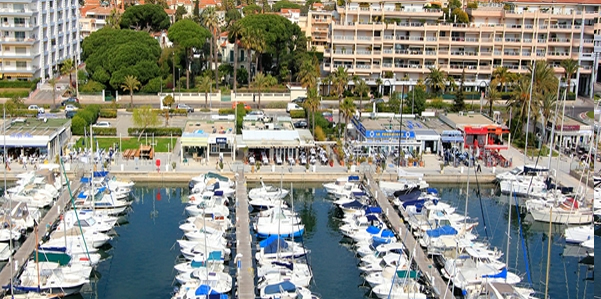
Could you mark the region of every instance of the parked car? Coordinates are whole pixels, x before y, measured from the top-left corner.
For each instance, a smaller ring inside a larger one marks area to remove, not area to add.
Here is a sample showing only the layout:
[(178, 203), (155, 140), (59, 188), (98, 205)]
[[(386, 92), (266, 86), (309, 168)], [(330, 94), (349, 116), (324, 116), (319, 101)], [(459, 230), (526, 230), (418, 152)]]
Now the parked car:
[(301, 104), (305, 102), (307, 98), (305, 97), (297, 97), (296, 99), (292, 100), (292, 103)]
[(190, 113), (194, 112), (194, 108), (191, 107), (186, 104), (180, 103), (181, 104), (177, 104), (176, 109), (184, 109), (189, 113)]
[(244, 105), (244, 109), (247, 110), (251, 110), (250, 104), (249, 106), (248, 104), (241, 102), (233, 102), (232, 105), (232, 109), (235, 109), (238, 104), (242, 104)]
[(65, 116), (67, 116), (65, 117), (70, 119), (73, 118), (77, 113), (77, 111), (73, 110), (74, 111), (66, 111)]
[(70, 104), (65, 106), (65, 111), (75, 111), (79, 109), (75, 106)]
[(297, 104), (295, 103), (288, 103), (287, 105), (286, 112), (288, 112), (288, 113), (293, 110), (302, 110), (304, 109)]
[(62, 101), (61, 104), (61, 106), (66, 106), (68, 104), (79, 104), (79, 100), (78, 99), (74, 97), (71, 97), (67, 99)]
[(39, 107), (36, 105), (30, 105), (28, 108), (28, 110), (37, 110), (39, 114), (40, 113), (45, 113), (45, 112), (44, 108), (40, 107)]
[(294, 122), (294, 127), (296, 128), (300, 128), (305, 129), (309, 126), (308, 125), (307, 121), (302, 120), (300, 121)]
[(328, 111), (324, 112), (323, 111), (322, 115), (327, 121), (331, 122), (335, 121), (333, 119), (333, 114), (330, 112), (326, 112)]
[(93, 127), (102, 128), (110, 128), (111, 126), (109, 122), (107, 121), (101, 121), (97, 122), (97, 123), (93, 125)]

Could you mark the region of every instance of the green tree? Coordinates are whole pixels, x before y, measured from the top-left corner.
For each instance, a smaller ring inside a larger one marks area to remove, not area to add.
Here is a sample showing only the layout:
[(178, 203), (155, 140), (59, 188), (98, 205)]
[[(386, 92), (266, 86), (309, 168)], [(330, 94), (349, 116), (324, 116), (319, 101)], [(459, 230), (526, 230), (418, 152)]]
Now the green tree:
[(273, 4), (272, 9), (273, 12), (280, 12), (282, 8), (283, 9), (301, 9), (301, 5), (294, 3), (291, 2), (287, 0), (281, 0), (276, 2)]
[(316, 88), (309, 88), (307, 92), (307, 98), (305, 102), (304, 103), (305, 108), (311, 112), (312, 124), (313, 133), (315, 134), (315, 114), (318, 109), (319, 109), (321, 102)]
[(110, 14), (107, 19), (105, 28), (115, 29), (119, 29), (122, 16), (122, 14), (115, 8), (113, 8), (110, 13)]
[(163, 109), (163, 111), (165, 115), (165, 125), (167, 128), (169, 119), (171, 106), (173, 105), (175, 101), (172, 95), (168, 95), (163, 98), (163, 106), (169, 107), (167, 109)]
[(262, 12), (262, 8), (259, 6), (255, 4), (251, 4), (253, 5), (250, 5), (243, 7), (243, 13), (246, 17), (247, 16), (255, 14), (259, 14)]
[(242, 18), (242, 17), (238, 9), (232, 8), (228, 10), (227, 11), (225, 15), (225, 19), (227, 26), (227, 27), (231, 28), (232, 25)]
[(488, 89), (488, 95), (487, 102), (489, 105), (489, 117), (493, 117), (493, 107), (495, 103), (496, 102), (501, 100), (501, 95), (499, 91), (498, 92), (497, 87), (499, 83), (495, 80), (492, 80)]
[(564, 70), (565, 79), (567, 84), (567, 88), (568, 92), (572, 92), (571, 89), (571, 79), (576, 72), (578, 71), (579, 67), (578, 61), (575, 60), (570, 58), (562, 61), (560, 63)]
[(120, 27), (123, 29), (128, 29), (143, 30), (149, 32), (157, 32), (169, 28), (170, 24), (170, 21), (169, 17), (161, 5), (153, 4), (145, 4), (143, 5), (136, 5), (128, 7), (123, 14), (120, 20)]
[(178, 46), (184, 49), (186, 61), (186, 89), (190, 88), (189, 84), (190, 74), (189, 62), (192, 58), (192, 48), (202, 48), (206, 41), (211, 35), (209, 31), (188, 19), (184, 19), (177, 22), (170, 27), (168, 33), (168, 38)]
[(359, 119), (361, 119), (362, 115), (362, 111), (363, 107), (362, 102), (363, 96), (366, 95), (367, 96), (370, 90), (369, 86), (367, 84), (364, 79), (359, 79), (355, 86), (355, 92), (359, 95), (360, 99), (359, 110), (358, 108), (359, 114)]
[(238, 47), (238, 43), (241, 37), (243, 29), (241, 25), (236, 21), (230, 23), (228, 34), (228, 39), (230, 43), (233, 43), (234, 47), (234, 60), (233, 89), (234, 93), (237, 93), (237, 82), (238, 65), (239, 59), (238, 54), (239, 50)]
[(72, 59), (71, 58), (64, 60), (61, 66), (60, 71), (61, 75), (69, 74), (69, 84), (70, 88), (73, 84), (72, 83), (72, 73), (74, 69), (74, 63)]
[[(346, 87), (349, 81), (349, 75), (347, 71), (343, 66), (339, 66), (335, 71), (334, 74), (333, 83), (335, 87), (336, 92), (338, 96), (339, 102), (339, 108), (342, 103), (343, 94)], [(341, 112), (339, 111), (338, 123), (340, 123), (341, 117)]]
[(194, 2), (194, 6), (193, 10), (192, 19), (194, 23), (200, 23), (200, 13), (199, 4), (199, 0), (195, 0)]
[[(507, 67), (499, 66), (493, 70), (492, 77), (492, 79), (496, 81), (500, 86), (502, 91), (507, 92), (507, 85), (515, 81), (516, 77), (514, 73), (509, 72), (508, 68)], [(490, 86), (494, 86), (496, 88), (497, 85), (492, 85), (492, 81)]]
[(463, 111), (465, 108), (465, 101), (464, 103), (465, 98), (464, 91), (465, 73), (465, 69), (463, 69), (461, 78), (461, 82), (459, 88), (455, 93), (455, 97), (451, 111), (456, 112)]
[(201, 77), (197, 77), (196, 85), (198, 88), (199, 92), (203, 92), (205, 95), (205, 108), (208, 108), (208, 95), (213, 84), (213, 83), (210, 77), (205, 75)]
[(305, 60), (302, 65), (297, 75), (297, 79), (301, 84), (307, 91), (311, 88), (316, 88), (318, 80), (319, 74), (319, 65), (317, 59), (312, 60)]
[(428, 69), (430, 70), (430, 72), (427, 76), (425, 82), (427, 87), (437, 95), (440, 95), (442, 91), (444, 91), (446, 84), (447, 79), (447, 75), (444, 71), (440, 69), (440, 67), (436, 68), (432, 67)]
[(58, 82), (58, 78), (55, 77), (50, 79), (49, 78), (48, 82), (52, 88), (53, 98), (53, 107), (55, 108), (57, 107), (56, 102), (56, 86)]
[(277, 80), (270, 75), (265, 76), (263, 73), (258, 73), (255, 77), (252, 85), (256, 90), (258, 94), (258, 109), (261, 109), (261, 93), (264, 89), (272, 86), (276, 84), (277, 84)]
[(427, 98), (427, 94), (425, 85), (423, 83), (419, 82), (413, 89), (411, 96), (412, 103), (411, 112), (412, 113), (420, 115), (424, 110), (425, 111), (426, 102)]
[(344, 133), (345, 143), (346, 143), (348, 139), (347, 130), (349, 122), (349, 121), (353, 116), (355, 114), (356, 110), (355, 104), (351, 98), (345, 98), (341, 105), (340, 106), (340, 111), (344, 116), (345, 120)]
[(211, 42), (211, 50), (213, 61), (212, 65), (213, 65), (216, 83), (216, 87), (219, 88), (219, 79), (217, 65), (218, 67), (218, 56), (217, 43), (220, 32), (220, 24), (218, 15), (216, 10), (214, 6), (206, 7), (201, 14), (201, 23), (204, 27), (210, 31), (212, 35)]
[(179, 5), (176, 10), (175, 15), (175, 20), (176, 22), (182, 19), (188, 13), (186, 9), (183, 5)]
[(132, 117), (134, 125), (139, 128), (142, 128), (139, 135), (138, 142), (142, 136), (147, 128), (151, 127), (155, 127), (160, 124), (160, 120), (159, 120), (157, 111), (149, 105), (145, 105), (135, 109), (134, 108)]
[(129, 75), (124, 78), (123, 84), (121, 86), (124, 91), (129, 91), (130, 95), (130, 107), (133, 108), (133, 92), (141, 87), (141, 85), (137, 78), (134, 76)]
[(528, 116), (528, 110), (530, 94), (530, 80), (527, 76), (523, 76), (514, 84), (512, 93), (510, 98), (507, 102), (508, 107), (512, 108), (513, 114), (513, 118), (517, 120), (516, 125), (512, 127), (514, 136), (518, 135), (519, 132), (521, 132), (523, 124), (526, 123)]

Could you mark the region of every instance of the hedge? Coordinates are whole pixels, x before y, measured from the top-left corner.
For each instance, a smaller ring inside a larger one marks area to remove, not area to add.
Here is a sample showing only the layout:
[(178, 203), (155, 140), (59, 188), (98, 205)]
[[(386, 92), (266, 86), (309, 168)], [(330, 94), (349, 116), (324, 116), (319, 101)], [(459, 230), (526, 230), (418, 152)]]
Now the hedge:
[(36, 89), (37, 88), (37, 84), (39, 81), (39, 79), (37, 79), (33, 81), (16, 81), (0, 80), (0, 88), (28, 88), (32, 91)]
[(93, 127), (92, 130), (93, 134), (97, 136), (116, 136), (117, 134), (117, 128), (99, 128)]
[(220, 108), (218, 112), (219, 114), (220, 115), (231, 115), (235, 114), (235, 109), (229, 108), (221, 108), (221, 110)]
[(106, 118), (117, 118), (117, 109), (100, 109), (99, 113), (99, 117)]
[(29, 96), (30, 91), (2, 91), (4, 92), (0, 92), (0, 98), (11, 98), (15, 97), (24, 98)]
[(154, 134), (155, 138), (157, 136), (181, 136), (182, 134), (182, 128), (170, 127), (158, 127), (154, 128), (128, 128), (128, 134), (131, 136), (138, 136), (142, 131), (150, 135)]
[(304, 118), (306, 117), (306, 113), (305, 110), (291, 110), (290, 113), (290, 117), (293, 118)]
[(38, 115), (38, 111), (36, 110), (21, 109), (17, 109), (13, 111), (12, 116), (16, 116), (35, 117)]
[(86, 105), (84, 109), (79, 109), (75, 115), (72, 120), (71, 129), (73, 135), (83, 135), (85, 128), (96, 122), (98, 118), (100, 110), (100, 106), (93, 104), (91, 105)]

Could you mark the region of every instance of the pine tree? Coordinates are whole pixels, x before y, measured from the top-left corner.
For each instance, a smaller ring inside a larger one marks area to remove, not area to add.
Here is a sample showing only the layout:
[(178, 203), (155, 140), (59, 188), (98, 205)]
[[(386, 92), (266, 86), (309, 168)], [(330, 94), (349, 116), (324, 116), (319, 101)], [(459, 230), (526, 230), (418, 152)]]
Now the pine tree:
[(455, 94), (455, 97), (452, 109), (453, 112), (457, 112), (462, 111), (465, 109), (465, 102), (464, 104), (465, 97), (463, 89), (464, 89), (465, 73), (465, 68), (462, 73), (460, 86), (459, 87)]
[(199, 0), (195, 0), (194, 4), (193, 13), (193, 21), (197, 23), (201, 22), (200, 21), (200, 15), (199, 4)]

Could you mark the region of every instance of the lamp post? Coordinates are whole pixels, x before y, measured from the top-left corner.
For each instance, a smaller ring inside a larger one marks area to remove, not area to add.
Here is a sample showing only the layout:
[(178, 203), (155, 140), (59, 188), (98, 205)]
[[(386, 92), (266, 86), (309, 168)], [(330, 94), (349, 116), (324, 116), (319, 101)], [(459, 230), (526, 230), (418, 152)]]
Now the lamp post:
[(412, 85), (411, 87), (412, 91), (412, 115), (414, 115), (414, 104), (415, 96), (414, 89), (415, 91), (415, 86)]
[[(481, 98), (480, 99), (480, 113), (482, 113), (483, 103), (484, 99), (486, 96), (486, 92), (488, 85), (489, 84), (485, 81), (481, 81), (479, 85), (480, 85)], [(489, 115), (489, 117), (492, 117), (492, 115)], [(473, 104), (472, 105), (472, 110), (473, 108)], [(472, 101), (473, 102), (473, 98)], [(485, 89), (482, 89), (483, 88)]]
[(178, 104), (181, 103), (181, 79), (180, 81), (181, 74), (181, 70), (182, 69), (178, 68), (178, 83), (179, 93), (178, 100)]

